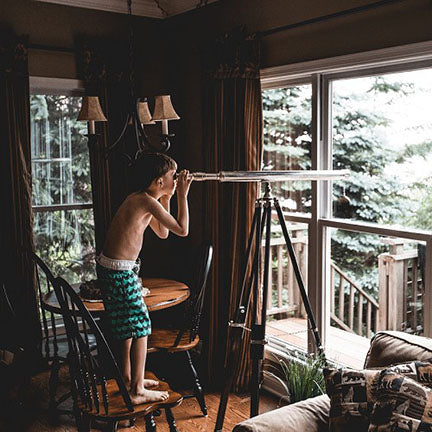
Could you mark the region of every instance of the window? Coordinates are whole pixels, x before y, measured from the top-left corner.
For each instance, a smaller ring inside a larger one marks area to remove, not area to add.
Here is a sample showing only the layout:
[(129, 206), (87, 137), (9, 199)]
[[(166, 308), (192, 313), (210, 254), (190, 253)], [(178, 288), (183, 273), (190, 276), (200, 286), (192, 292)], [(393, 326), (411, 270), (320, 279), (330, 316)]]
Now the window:
[[(270, 69), (262, 71), (264, 122), (264, 169), (350, 169), (351, 175), (349, 179), (296, 188), (294, 183), (289, 191), (287, 186), (273, 187), (274, 194), (282, 199), (286, 219), (294, 241), (302, 226), (301, 246), (296, 252), (308, 290), (317, 323), (325, 344), (328, 358), (344, 364), (361, 367), (369, 345), (369, 339), (378, 330), (397, 330), (432, 336), (431, 290), (432, 286), (432, 154), (432, 123), (429, 118), (429, 103), (432, 93), (432, 59), (430, 42), (415, 45)], [(289, 294), (298, 289), (287, 276), (289, 264), (283, 251), (273, 252), (272, 303), (268, 305), (269, 315), (267, 333), (278, 348), (295, 346), (305, 349), (312, 346), (300, 300)], [(293, 142), (304, 130), (310, 139), (308, 148), (301, 140), (293, 147)]]
[[(311, 105), (312, 89), (310, 84), (306, 84), (268, 90), (263, 92), (263, 110), (264, 132), (263, 155), (263, 170), (289, 170), (310, 169), (311, 165), (311, 118), (312, 110)], [(310, 213), (311, 197), (311, 181), (296, 181), (276, 183), (272, 185), (273, 192), (279, 199), (281, 207), (286, 211), (293, 212)]]
[(72, 284), (94, 276), (94, 257), (95, 249), (89, 155), (87, 145), (85, 123), (76, 121), (81, 101), (78, 90), (55, 88), (38, 88), (33, 84), (30, 98), (32, 175), (32, 202), (34, 214), (34, 236), (36, 253), (47, 263), (54, 273), (65, 278)]

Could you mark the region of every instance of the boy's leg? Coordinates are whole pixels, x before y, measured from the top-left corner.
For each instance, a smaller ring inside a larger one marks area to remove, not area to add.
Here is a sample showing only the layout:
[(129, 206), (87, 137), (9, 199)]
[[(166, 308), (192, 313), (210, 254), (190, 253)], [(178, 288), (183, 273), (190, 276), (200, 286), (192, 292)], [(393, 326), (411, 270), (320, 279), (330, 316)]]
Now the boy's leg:
[(121, 370), (122, 376), (128, 389), (131, 382), (131, 358), (130, 354), (131, 352), (131, 348), (132, 338), (127, 339), (119, 341), (119, 345), (121, 365)]
[(168, 393), (160, 391), (147, 390), (144, 385), (144, 381), (145, 365), (147, 349), (147, 336), (145, 337), (138, 338), (133, 341), (131, 352), (131, 375), (132, 379), (131, 384), (131, 399), (134, 404), (138, 404), (164, 400), (168, 398)]
[[(146, 336), (138, 339), (142, 339), (142, 343), (139, 344), (133, 343), (131, 350), (131, 356), (131, 357), (135, 357), (142, 359), (143, 369), (143, 388), (156, 387), (159, 383), (158, 381), (150, 379), (145, 379), (145, 370), (147, 351), (147, 347), (148, 337)], [(135, 349), (138, 352), (132, 353)], [(137, 364), (137, 368), (140, 366)]]

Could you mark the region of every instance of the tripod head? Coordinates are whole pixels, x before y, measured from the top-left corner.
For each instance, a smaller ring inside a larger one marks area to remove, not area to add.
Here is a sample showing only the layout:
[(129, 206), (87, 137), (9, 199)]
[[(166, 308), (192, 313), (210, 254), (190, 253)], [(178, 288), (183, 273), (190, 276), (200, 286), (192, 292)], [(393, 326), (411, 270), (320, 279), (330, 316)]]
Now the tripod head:
[(196, 172), (190, 174), (194, 181), (208, 181), (231, 182), (264, 182), (268, 183), (288, 181), (305, 180), (303, 181), (334, 180), (348, 178), (350, 174), (348, 170), (296, 170), (274, 171), (267, 170), (269, 171), (221, 171), (217, 173), (212, 173)]

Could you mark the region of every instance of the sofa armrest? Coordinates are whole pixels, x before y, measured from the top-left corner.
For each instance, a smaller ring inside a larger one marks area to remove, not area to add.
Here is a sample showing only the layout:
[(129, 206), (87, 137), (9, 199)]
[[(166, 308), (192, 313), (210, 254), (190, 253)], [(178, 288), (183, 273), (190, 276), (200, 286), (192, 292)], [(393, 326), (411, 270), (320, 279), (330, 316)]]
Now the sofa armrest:
[(309, 399), (268, 412), (242, 422), (238, 424), (234, 427), (233, 432), (301, 432), (305, 431), (310, 432), (328, 432), (328, 425), (330, 406), (330, 401), (327, 395), (322, 395), (317, 397)]

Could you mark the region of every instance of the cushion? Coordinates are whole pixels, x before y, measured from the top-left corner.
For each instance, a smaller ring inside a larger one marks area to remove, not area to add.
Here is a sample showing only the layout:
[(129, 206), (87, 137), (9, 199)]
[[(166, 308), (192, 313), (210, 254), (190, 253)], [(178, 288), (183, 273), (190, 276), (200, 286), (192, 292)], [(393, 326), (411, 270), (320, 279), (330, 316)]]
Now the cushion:
[[(359, 431), (367, 431), (369, 426), (371, 413), (377, 396), (378, 385), (382, 371), (381, 369), (375, 369), (355, 370), (347, 368), (339, 369), (325, 369), (324, 372), (326, 383), (326, 389), (331, 401), (330, 418), (330, 430), (335, 432), (349, 430), (350, 432)], [(429, 362), (411, 362), (392, 366), (386, 369), (386, 373), (394, 373), (408, 377), (432, 388), (432, 364)]]
[(329, 430), (332, 432), (346, 431), (355, 432), (367, 432), (369, 426), (370, 416), (376, 399), (375, 398), (378, 382), (381, 370), (356, 370), (345, 368), (340, 369), (325, 369), (324, 373), (326, 384), (327, 393), (330, 398), (330, 411)]
[(388, 372), (392, 372), (400, 374), (410, 378), (428, 387), (432, 388), (432, 365), (431, 360), (427, 361), (417, 361), (395, 365), (385, 369)]
[(327, 395), (322, 395), (282, 407), (257, 416), (239, 423), (234, 427), (233, 432), (302, 432), (328, 432), (328, 415), (330, 407), (330, 402)]
[(380, 432), (415, 431), (419, 432), (432, 431), (432, 390), (408, 377), (389, 370), (383, 370), (378, 381), (376, 396), (376, 401), (371, 416), (371, 423), (369, 428), (369, 432)]
[(365, 360), (365, 364), (364, 368), (368, 369), (378, 367), (383, 368), (395, 364), (417, 360), (420, 361), (426, 361), (432, 358), (432, 339), (420, 336), (405, 333), (397, 331), (383, 331), (377, 333), (373, 338), (371, 342), (370, 348)]

